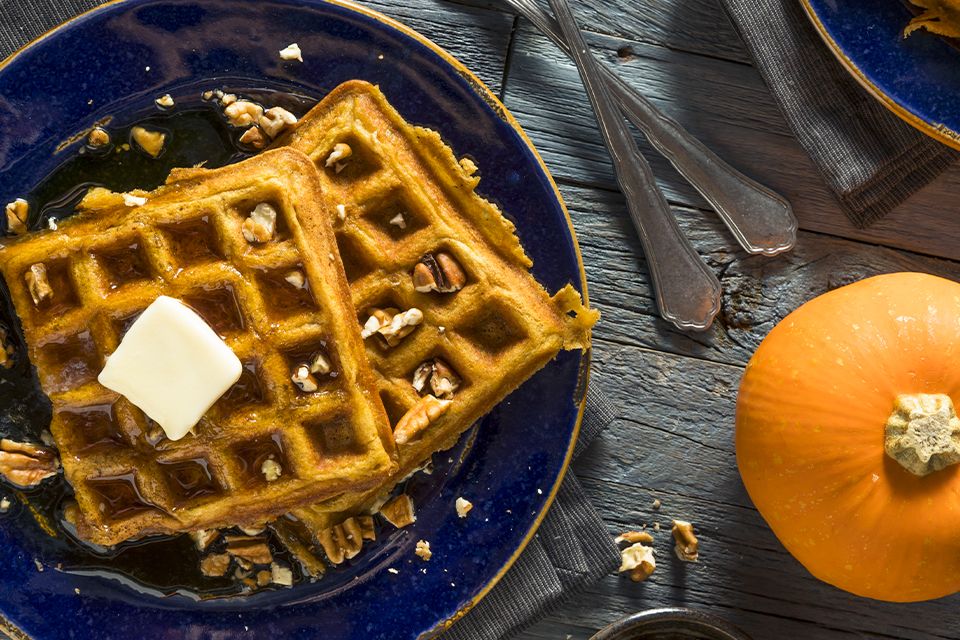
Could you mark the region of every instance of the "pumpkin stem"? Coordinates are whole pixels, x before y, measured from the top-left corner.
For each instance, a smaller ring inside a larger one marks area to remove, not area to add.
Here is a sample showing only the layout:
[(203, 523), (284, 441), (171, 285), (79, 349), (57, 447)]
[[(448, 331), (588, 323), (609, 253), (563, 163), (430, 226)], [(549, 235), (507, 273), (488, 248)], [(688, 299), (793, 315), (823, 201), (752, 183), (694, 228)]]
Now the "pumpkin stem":
[(957, 416), (951, 398), (944, 394), (901, 394), (896, 398), (894, 410), (888, 419), (885, 430), (885, 452), (914, 475), (923, 476), (960, 462), (960, 420)]

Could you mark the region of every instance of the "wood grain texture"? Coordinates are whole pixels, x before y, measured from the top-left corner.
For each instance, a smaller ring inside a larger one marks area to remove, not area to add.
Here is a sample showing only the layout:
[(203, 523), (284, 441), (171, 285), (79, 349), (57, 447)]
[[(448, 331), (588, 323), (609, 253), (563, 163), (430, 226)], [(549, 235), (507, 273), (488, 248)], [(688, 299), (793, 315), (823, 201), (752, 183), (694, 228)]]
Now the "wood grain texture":
[[(955, 214), (948, 194), (960, 184), (960, 168), (956, 167), (870, 229), (858, 230), (849, 222), (771, 100), (759, 73), (750, 66), (719, 58), (633, 39), (594, 33), (587, 38), (595, 52), (619, 74), (739, 170), (789, 197), (803, 228), (956, 259), (960, 258), (960, 226), (954, 223)], [(518, 28), (505, 90), (506, 103), (527, 130), (559, 180), (614, 189), (612, 172), (575, 67), (543, 36), (522, 20)], [(685, 206), (707, 208), (705, 201), (643, 140), (638, 140), (669, 200)], [(718, 22), (726, 19), (722, 13), (714, 13)]]
[(960, 266), (955, 262), (812, 232), (800, 232), (795, 250), (775, 259), (749, 255), (734, 246), (730, 234), (715, 217), (701, 210), (673, 207), (681, 227), (700, 254), (719, 276), (723, 290), (723, 304), (719, 315), (710, 331), (699, 333), (682, 333), (658, 317), (651, 294), (641, 246), (628, 218), (622, 196), (617, 192), (565, 184), (560, 187), (572, 216), (587, 269), (592, 303), (604, 314), (597, 332), (607, 340), (626, 346), (664, 351), (727, 364), (744, 366), (766, 333), (793, 309), (817, 295), (868, 276), (898, 271), (922, 271), (960, 280)]
[(425, 36), (461, 61), (499, 96), (502, 88), (508, 50), (514, 26), (514, 15), (468, 4), (448, 2), (440, 0), (414, 0), (403, 2), (392, 0), (354, 0), (359, 4), (369, 7), (401, 22)]

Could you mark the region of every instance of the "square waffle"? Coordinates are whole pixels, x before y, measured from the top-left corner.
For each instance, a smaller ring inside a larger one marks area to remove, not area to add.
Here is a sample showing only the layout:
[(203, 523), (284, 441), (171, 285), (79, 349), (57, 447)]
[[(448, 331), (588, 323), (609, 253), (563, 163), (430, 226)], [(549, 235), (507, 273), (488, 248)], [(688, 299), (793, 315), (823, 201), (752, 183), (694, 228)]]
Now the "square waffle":
[[(104, 546), (145, 535), (236, 525), (256, 526), (298, 505), (379, 485), (396, 468), (392, 438), (364, 350), (313, 164), (297, 150), (276, 150), (235, 165), (172, 181), (154, 192), (132, 194), (147, 199), (140, 207), (130, 196), (93, 188), (80, 205), (81, 212), (52, 231), (37, 232), (9, 241), (0, 250), (0, 268), (14, 302), (41, 385), (53, 404), (52, 432), (77, 503), (67, 512), (81, 537)], [(204, 416), (192, 434), (174, 443), (133, 404), (97, 383), (97, 375), (137, 315), (161, 294), (180, 299), (207, 321), (245, 365), (242, 377)], [(246, 242), (241, 225), (253, 208), (266, 201), (278, 212), (276, 237), (263, 245)], [(330, 373), (317, 376), (317, 390), (308, 394), (292, 383), (291, 369), (322, 352), (331, 364)], [(43, 265), (52, 294), (37, 305), (26, 282), (27, 274), (37, 264)], [(293, 270), (306, 276), (297, 286), (284, 278)]]
[[(305, 152), (318, 166), (326, 207), (333, 213), (332, 222), (361, 326), (380, 310), (421, 310), (423, 320), (407, 335), (387, 341), (375, 334), (366, 339), (367, 354), (377, 376), (377, 387), (395, 431), (400, 469), (372, 490), (354, 492), (293, 512), (293, 518), (317, 530), (337, 521), (329, 512), (356, 512), (366, 509), (437, 451), (452, 447), (463, 432), (563, 349), (586, 349), (598, 314), (584, 305), (578, 293), (569, 285), (551, 297), (528, 271), (532, 264), (520, 244), (513, 227), (496, 206), (474, 193), (479, 180), (471, 160), (458, 161), (436, 132), (408, 124), (375, 86), (355, 80), (339, 86), (300, 120), (296, 128), (275, 143)], [(414, 384), (422, 367), (439, 359), (458, 386), (452, 393), (440, 386), (441, 403), (435, 403), (433, 383)], [(414, 276), (416, 271), (436, 273), (438, 268), (454, 278), (439, 278), (439, 291), (426, 289)], [(451, 260), (456, 268), (444, 270), (442, 262)], [(409, 429), (411, 417), (418, 419), (414, 429)]]

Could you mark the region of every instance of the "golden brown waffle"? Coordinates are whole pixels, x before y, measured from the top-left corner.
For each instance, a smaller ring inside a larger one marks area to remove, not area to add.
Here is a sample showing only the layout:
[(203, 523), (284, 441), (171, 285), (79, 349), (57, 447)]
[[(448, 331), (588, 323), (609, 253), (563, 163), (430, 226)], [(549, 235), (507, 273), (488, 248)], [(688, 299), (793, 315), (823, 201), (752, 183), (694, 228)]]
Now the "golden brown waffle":
[[(13, 240), (0, 249), (1, 270), (11, 292), (41, 384), (54, 406), (51, 429), (79, 507), (69, 513), (82, 537), (103, 545), (145, 535), (235, 525), (258, 525), (294, 507), (342, 493), (376, 487), (396, 466), (390, 432), (366, 358), (313, 165), (299, 151), (278, 150), (221, 170), (181, 173), (158, 191), (135, 194), (147, 199), (142, 206), (126, 206), (124, 196), (95, 188), (84, 199), (80, 214), (62, 223), (58, 231), (43, 231)], [(96, 376), (134, 318), (160, 295), (176, 297), (194, 308), (225, 340), (244, 364), (244, 373), (187, 437), (173, 443), (130, 402), (96, 383)], [(279, 212), (276, 238), (259, 246), (246, 241), (240, 227), (254, 206), (267, 201)], [(318, 391), (306, 394), (291, 382), (291, 368), (322, 351), (333, 365), (329, 375), (317, 375)], [(25, 274), (36, 264), (44, 265), (53, 294), (38, 306), (25, 283)], [(306, 283), (298, 288), (284, 279), (293, 270), (305, 273)], [(280, 477), (275, 466), (263, 467), (268, 458), (279, 464)]]
[[(368, 491), (356, 492), (293, 512), (293, 516), (315, 531), (337, 521), (328, 512), (356, 512), (365, 508), (437, 451), (451, 447), (464, 431), (563, 349), (587, 349), (591, 328), (599, 314), (585, 307), (576, 291), (569, 285), (551, 297), (527, 270), (532, 264), (522, 249), (513, 226), (496, 207), (473, 192), (479, 181), (471, 161), (459, 162), (436, 132), (407, 124), (375, 86), (355, 80), (340, 86), (302, 118), (294, 130), (276, 142), (305, 152), (318, 166), (327, 208), (336, 212), (332, 220), (361, 325), (368, 320), (372, 309), (421, 310), (423, 321), (392, 347), (377, 334), (366, 339), (367, 354), (378, 377), (377, 385), (397, 437), (400, 469), (384, 483)], [(417, 291), (412, 277), (418, 264), (428, 255), (452, 257), (464, 275), (463, 287), (451, 293)], [(433, 402), (429, 381), (420, 394), (411, 383), (422, 364), (439, 358), (460, 382), (448, 402)], [(438, 414), (421, 429), (410, 428), (411, 410)]]

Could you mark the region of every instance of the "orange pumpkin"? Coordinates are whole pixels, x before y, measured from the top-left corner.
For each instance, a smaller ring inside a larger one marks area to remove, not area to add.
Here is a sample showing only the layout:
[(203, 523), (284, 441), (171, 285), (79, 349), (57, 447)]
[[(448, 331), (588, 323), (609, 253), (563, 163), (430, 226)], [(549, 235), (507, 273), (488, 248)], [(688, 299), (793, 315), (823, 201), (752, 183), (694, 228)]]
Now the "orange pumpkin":
[(736, 448), (739, 469), (751, 499), (785, 547), (816, 577), (855, 594), (888, 601), (920, 601), (960, 591), (960, 464), (960, 422), (953, 409), (960, 401), (960, 284), (926, 274), (900, 273), (870, 278), (820, 296), (797, 309), (771, 331), (748, 364), (739, 392), (736, 416)]

